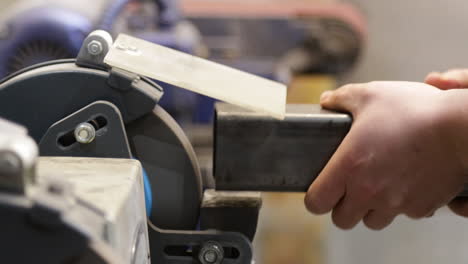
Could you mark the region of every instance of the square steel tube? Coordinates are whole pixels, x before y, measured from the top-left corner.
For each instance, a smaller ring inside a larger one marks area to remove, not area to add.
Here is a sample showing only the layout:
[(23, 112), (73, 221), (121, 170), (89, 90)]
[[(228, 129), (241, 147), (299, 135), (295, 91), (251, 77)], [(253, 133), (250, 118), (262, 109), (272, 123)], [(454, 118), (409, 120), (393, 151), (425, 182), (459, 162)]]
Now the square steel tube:
[[(218, 103), (215, 108), (216, 114), (214, 132), (214, 162), (213, 167), (217, 190), (260, 191), (305, 192), (324, 167), (346, 135), (351, 127), (352, 119), (348, 114), (332, 112), (323, 109), (318, 105), (287, 105), (285, 120), (279, 120), (225, 103)], [(457, 197), (468, 197), (468, 183), (464, 189)]]
[(324, 167), (351, 127), (352, 120), (351, 115), (324, 110), (318, 105), (288, 105), (286, 109), (286, 116), (284, 120), (278, 120), (259, 113), (255, 113), (229, 104), (219, 103), (215, 107), (216, 114), (214, 132), (214, 174), (217, 190), (242, 190), (296, 192), (304, 192)]

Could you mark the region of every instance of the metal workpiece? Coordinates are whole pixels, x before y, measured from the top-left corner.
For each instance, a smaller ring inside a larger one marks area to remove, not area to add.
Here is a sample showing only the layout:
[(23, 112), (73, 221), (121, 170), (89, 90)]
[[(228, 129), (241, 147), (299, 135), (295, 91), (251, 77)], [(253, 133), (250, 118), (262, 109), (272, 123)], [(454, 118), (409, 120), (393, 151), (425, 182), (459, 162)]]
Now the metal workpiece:
[(214, 173), (217, 190), (244, 190), (267, 191), (298, 191), (304, 193), (329, 160), (351, 127), (352, 119), (350, 115), (323, 110), (319, 105), (287, 105), (285, 120), (276, 120), (260, 113), (255, 113), (229, 104), (220, 103), (216, 104), (216, 113), (214, 133), (215, 150), (214, 157)]
[(33, 139), (28, 136), (25, 128), (8, 121), (0, 118), (0, 190), (6, 190), (19, 193), (25, 193), (27, 188), (34, 182), (36, 160), (38, 156), (38, 149)]
[[(304, 192), (323, 169), (346, 135), (351, 127), (352, 119), (350, 115), (321, 109), (320, 105), (288, 105), (285, 119), (281, 121), (231, 105), (219, 102), (216, 106), (216, 112), (214, 132), (214, 140), (215, 150), (213, 167), (217, 190), (225, 190), (282, 191)], [(456, 197), (468, 197), (468, 183), (462, 192)]]

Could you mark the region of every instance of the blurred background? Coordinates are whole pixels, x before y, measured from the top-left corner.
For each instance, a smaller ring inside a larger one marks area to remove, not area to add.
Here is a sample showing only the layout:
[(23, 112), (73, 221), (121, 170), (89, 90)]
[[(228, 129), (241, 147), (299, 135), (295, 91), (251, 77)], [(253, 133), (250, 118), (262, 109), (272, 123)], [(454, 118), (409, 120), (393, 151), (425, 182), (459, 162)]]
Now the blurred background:
[[(104, 28), (115, 36), (122, 31), (150, 41), (203, 57), (288, 84), (288, 103), (317, 103), (321, 92), (349, 82), (365, 82), (375, 80), (395, 80), (422, 81), (428, 72), (458, 67), (468, 67), (468, 34), (464, 34), (468, 26), (468, 2), (464, 0), (394, 0), (390, 1), (378, 0), (187, 0), (180, 1), (170, 0), (153, 1), (138, 0), (0, 0), (0, 77), (41, 61), (75, 56), (85, 36), (95, 28)], [(380, 232), (369, 231), (361, 225), (351, 231), (342, 231), (333, 227), (329, 216), (313, 216), (307, 213), (303, 205), (303, 194), (280, 194), (266, 193), (255, 241), (256, 263), (275, 264), (298, 264), (449, 263), (465, 263), (468, 258), (468, 220), (453, 216), (447, 209), (442, 209), (432, 218), (420, 221), (412, 221), (404, 217), (399, 217), (390, 228)], [(196, 148), (208, 186), (211, 180), (211, 127), (214, 100), (163, 84), (166, 93), (161, 103), (185, 128)]]

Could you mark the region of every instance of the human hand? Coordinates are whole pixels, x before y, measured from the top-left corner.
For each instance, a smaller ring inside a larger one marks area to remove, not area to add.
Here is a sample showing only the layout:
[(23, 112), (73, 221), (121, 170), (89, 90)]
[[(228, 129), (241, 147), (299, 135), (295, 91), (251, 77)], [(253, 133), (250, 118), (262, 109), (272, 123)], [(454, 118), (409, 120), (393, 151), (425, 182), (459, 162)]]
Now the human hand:
[(428, 74), (425, 80), (425, 83), (436, 87), (443, 90), (455, 89), (468, 88), (468, 69), (454, 69), (442, 73), (438, 72), (433, 72)]
[[(442, 73), (438, 72), (433, 72), (427, 75), (425, 82), (438, 88), (444, 90), (455, 89), (468, 88), (468, 69), (453, 69)], [(468, 217), (468, 198), (458, 198), (448, 204), (448, 207), (456, 214), (461, 216)]]
[(323, 214), (332, 211), (333, 222), (340, 228), (349, 229), (355, 226), (361, 219), (371, 229), (381, 229), (390, 224), (397, 215), (404, 214), (412, 218), (421, 218), (431, 215), (434, 211), (450, 202), (462, 189), (467, 179), (459, 148), (453, 141), (453, 136), (460, 131), (460, 126), (452, 121), (457, 113), (453, 109), (453, 96), (458, 96), (426, 84), (403, 82), (371, 82), (373, 83), (348, 85), (335, 91), (323, 93), (320, 104), (325, 108), (352, 113), (354, 121), (350, 131), (326, 166), (310, 187), (305, 198), (306, 207), (314, 214)]

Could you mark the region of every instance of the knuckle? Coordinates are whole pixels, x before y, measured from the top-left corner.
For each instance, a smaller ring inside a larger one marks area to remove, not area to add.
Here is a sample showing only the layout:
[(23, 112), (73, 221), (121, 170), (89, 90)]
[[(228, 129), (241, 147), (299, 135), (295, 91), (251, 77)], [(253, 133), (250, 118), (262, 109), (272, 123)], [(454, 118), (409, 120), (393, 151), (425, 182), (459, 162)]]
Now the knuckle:
[(336, 90), (334, 94), (336, 99), (342, 99), (346, 98), (358, 90), (359, 90), (360, 85), (358, 84), (347, 84)]
[(376, 93), (374, 88), (379, 86), (381, 84), (378, 82), (373, 82), (363, 85), (361, 85), (358, 89), (360, 101), (361, 103), (365, 103), (372, 99)]
[(357, 190), (358, 195), (360, 196), (362, 201), (373, 202), (371, 203), (379, 202), (380, 198), (384, 192), (385, 188), (386, 187), (382, 185), (384, 184), (379, 184), (376, 180), (371, 177), (364, 177), (358, 181)]
[(372, 89), (371, 86), (366, 85), (361, 87), (359, 93), (360, 91), (360, 97), (362, 102), (367, 102), (372, 96), (374, 94)]
[(372, 199), (376, 197), (377, 197), (380, 192), (380, 187), (373, 183), (368, 180), (362, 180), (364, 181), (360, 181), (359, 187), (359, 191), (361, 195), (368, 198), (368, 199)]
[(344, 158), (343, 163), (346, 167), (348, 172), (352, 175), (357, 175), (361, 173), (366, 170), (366, 169), (372, 161), (372, 155), (371, 155), (364, 150), (362, 149), (359, 151), (351, 151), (351, 153), (345, 157)]
[(339, 89), (337, 90), (345, 91), (352, 90), (361, 85), (357, 84), (349, 83), (351, 84), (347, 84), (343, 86)]
[(388, 195), (385, 201), (385, 204), (389, 211), (394, 212), (400, 212), (403, 210), (405, 198), (401, 195)]

